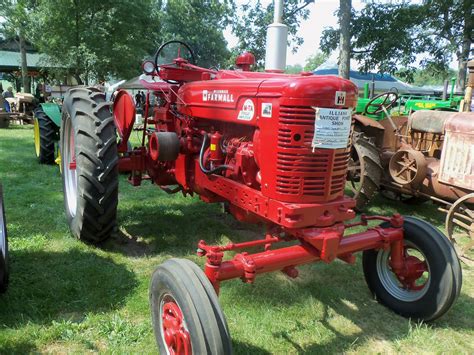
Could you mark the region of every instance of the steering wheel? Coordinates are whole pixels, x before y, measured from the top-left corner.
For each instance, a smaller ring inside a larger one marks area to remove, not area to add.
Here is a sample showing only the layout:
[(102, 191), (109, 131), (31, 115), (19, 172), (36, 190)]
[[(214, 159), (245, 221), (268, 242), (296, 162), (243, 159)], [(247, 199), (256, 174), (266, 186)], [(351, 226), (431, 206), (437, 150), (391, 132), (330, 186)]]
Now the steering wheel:
[[(390, 91), (378, 95), (374, 97), (369, 101), (365, 107), (364, 114), (374, 115), (384, 111), (384, 107), (387, 110), (393, 106), (397, 102), (398, 98), (398, 93)], [(376, 108), (371, 110), (370, 107)]]
[[(154, 61), (155, 67), (161, 79), (168, 83), (173, 84), (177, 84), (177, 81), (171, 80), (163, 79), (160, 74), (160, 67), (164, 66), (175, 65), (177, 66), (181, 65), (174, 60), (180, 57), (183, 63), (188, 63), (195, 64), (195, 57), (193, 52), (191, 48), (185, 43), (181, 41), (177, 40), (171, 40), (161, 45), (158, 49), (155, 55)], [(176, 56), (173, 57), (170, 62), (158, 64), (160, 55), (165, 54), (163, 57), (167, 60), (165, 50), (173, 44), (178, 44)], [(189, 56), (183, 55), (182, 52), (182, 46), (189, 54)]]

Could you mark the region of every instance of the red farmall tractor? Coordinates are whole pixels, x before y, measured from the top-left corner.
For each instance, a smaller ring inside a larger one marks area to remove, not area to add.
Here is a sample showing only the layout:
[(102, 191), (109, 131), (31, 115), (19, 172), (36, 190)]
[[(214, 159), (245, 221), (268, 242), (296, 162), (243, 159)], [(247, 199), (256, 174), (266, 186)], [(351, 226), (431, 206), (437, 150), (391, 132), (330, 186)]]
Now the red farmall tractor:
[[(239, 220), (264, 225), (267, 231), (262, 239), (219, 246), (200, 241), (197, 253), (206, 259), (204, 272), (189, 260), (170, 259), (158, 267), (151, 278), (150, 297), (154, 330), (161, 354), (226, 354), (232, 352), (230, 334), (217, 297), (222, 281), (239, 278), (246, 283), (254, 283), (258, 274), (279, 270), (292, 278), (298, 277), (297, 266), (319, 261), (329, 263), (336, 259), (354, 264), (356, 252), (362, 252), (363, 270), (369, 289), (379, 301), (402, 316), (431, 321), (447, 312), (459, 294), (461, 286), (461, 270), (457, 255), (448, 239), (436, 228), (424, 221), (411, 217), (362, 216), (355, 222), (354, 199), (343, 196), (351, 145), (352, 110), (357, 102), (357, 87), (350, 81), (331, 76), (295, 75), (247, 71), (255, 59), (248, 52), (237, 59), (238, 70), (211, 70), (194, 65), (192, 50), (183, 42), (173, 41), (160, 47), (153, 62), (144, 62), (144, 71), (159, 77), (165, 82), (150, 84), (149, 89), (155, 97), (153, 112), (147, 104), (142, 144), (126, 157), (131, 173), (129, 181), (136, 186), (146, 178), (166, 191), (199, 196), (202, 201), (209, 203), (224, 203), (227, 211)], [(104, 240), (115, 232), (118, 198), (118, 175), (117, 130), (121, 144), (126, 145), (133, 125), (134, 109), (131, 97), (120, 91), (114, 101), (113, 114), (101, 91), (80, 87), (69, 90), (64, 102), (61, 131), (61, 145), (65, 207), (72, 233), (80, 239), (93, 242)], [(351, 234), (350, 227), (367, 226), (369, 221), (381, 221), (379, 225)], [(172, 46), (178, 47), (174, 59), (161, 63)], [(244, 250), (260, 246), (261, 252), (249, 253)], [(238, 252), (231, 260), (224, 255), (228, 252)]]

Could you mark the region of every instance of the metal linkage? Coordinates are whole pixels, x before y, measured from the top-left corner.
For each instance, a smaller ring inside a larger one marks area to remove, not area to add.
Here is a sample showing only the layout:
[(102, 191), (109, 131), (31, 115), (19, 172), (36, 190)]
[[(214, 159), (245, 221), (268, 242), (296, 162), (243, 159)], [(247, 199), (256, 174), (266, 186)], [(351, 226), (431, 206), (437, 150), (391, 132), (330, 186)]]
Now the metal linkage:
[[(296, 266), (318, 261), (331, 262), (337, 258), (352, 264), (355, 260), (354, 253), (365, 250), (376, 249), (391, 250), (391, 266), (395, 273), (406, 277), (414, 273), (406, 268), (403, 252), (403, 219), (398, 213), (390, 218), (379, 216), (362, 216), (361, 222), (347, 225), (340, 224), (327, 228), (307, 228), (293, 231), (287, 230), (288, 237), (275, 236), (271, 233), (266, 234), (265, 239), (241, 243), (230, 243), (224, 246), (214, 246), (208, 245), (202, 240), (199, 244), (198, 255), (207, 257), (205, 272), (217, 292), (221, 281), (240, 277), (244, 283), (253, 283), (257, 274), (280, 270), (291, 277), (298, 277)], [(359, 233), (343, 236), (346, 228), (361, 225), (367, 225), (368, 220), (381, 220), (390, 224), (387, 228), (378, 226)], [(251, 254), (244, 252), (237, 254), (232, 260), (223, 261), (224, 252), (244, 249), (258, 246), (264, 246), (265, 250), (259, 253)], [(277, 249), (270, 249), (270, 245), (291, 240), (299, 241), (300, 244)]]

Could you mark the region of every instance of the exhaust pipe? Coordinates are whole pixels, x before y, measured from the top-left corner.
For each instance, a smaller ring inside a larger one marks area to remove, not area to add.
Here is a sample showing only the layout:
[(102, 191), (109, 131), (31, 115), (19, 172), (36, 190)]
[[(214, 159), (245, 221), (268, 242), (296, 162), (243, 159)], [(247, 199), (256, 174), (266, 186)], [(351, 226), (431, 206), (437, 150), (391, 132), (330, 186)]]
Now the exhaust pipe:
[(267, 27), (265, 66), (265, 71), (270, 72), (283, 72), (286, 67), (286, 60), (287, 44), (288, 30), (287, 26), (282, 23), (283, 11), (283, 0), (274, 0), (274, 22)]

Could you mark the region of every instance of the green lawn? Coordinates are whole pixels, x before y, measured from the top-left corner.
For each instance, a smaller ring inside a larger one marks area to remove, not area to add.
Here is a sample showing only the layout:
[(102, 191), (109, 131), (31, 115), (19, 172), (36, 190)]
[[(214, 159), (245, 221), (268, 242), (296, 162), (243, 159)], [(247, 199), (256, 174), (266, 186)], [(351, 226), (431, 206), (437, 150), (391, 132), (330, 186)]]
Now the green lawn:
[[(75, 352), (152, 353), (157, 351), (152, 333), (148, 301), (148, 284), (154, 268), (169, 257), (186, 257), (203, 264), (194, 253), (199, 239), (217, 244), (254, 237), (259, 229), (246, 227), (221, 212), (220, 206), (204, 204), (196, 198), (169, 196), (147, 182), (142, 187), (134, 188), (121, 176), (119, 213), (120, 235), (99, 247), (86, 245), (70, 237), (64, 216), (61, 180), (57, 166), (39, 166), (34, 156), (31, 126), (0, 130), (0, 180), (4, 185), (10, 245), (11, 279), (9, 290), (0, 297), (0, 354), (36, 352), (55, 353)], [(238, 280), (223, 283), (220, 300), (230, 328), (235, 352), (239, 354), (334, 353), (414, 353), (425, 352), (474, 353), (474, 272), (472, 266), (463, 265), (464, 284), (460, 298), (450, 312), (433, 324), (419, 324), (397, 316), (371, 299), (358, 261), (354, 267), (337, 261), (330, 265), (317, 264), (301, 267), (299, 279), (291, 280), (279, 273), (260, 276), (254, 285), (243, 284)], [(430, 203), (415, 207), (416, 213), (405, 206), (378, 199), (368, 212), (390, 214), (398, 208), (402, 213), (422, 217), (442, 228), (445, 217)]]

